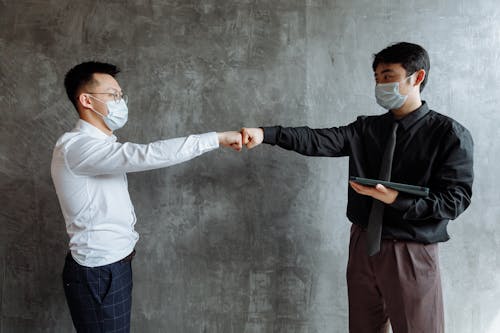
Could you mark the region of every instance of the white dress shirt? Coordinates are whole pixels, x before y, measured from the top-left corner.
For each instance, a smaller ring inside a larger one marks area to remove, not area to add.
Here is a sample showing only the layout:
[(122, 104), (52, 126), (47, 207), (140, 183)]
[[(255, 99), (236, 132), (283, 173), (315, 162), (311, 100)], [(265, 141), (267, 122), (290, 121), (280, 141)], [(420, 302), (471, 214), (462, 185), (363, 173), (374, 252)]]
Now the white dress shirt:
[(219, 147), (218, 137), (215, 132), (154, 142), (149, 144), (119, 143), (114, 135), (109, 136), (81, 118), (73, 130), (62, 135), (58, 140), (54, 149), (51, 166), (51, 173), (66, 225), (67, 232), (70, 238), (69, 245), (72, 256), (79, 264), (89, 267), (101, 266), (118, 261), (132, 252), (139, 237), (134, 228), (136, 217), (129, 195), (126, 173), (141, 171), (165, 167), (183, 162)]

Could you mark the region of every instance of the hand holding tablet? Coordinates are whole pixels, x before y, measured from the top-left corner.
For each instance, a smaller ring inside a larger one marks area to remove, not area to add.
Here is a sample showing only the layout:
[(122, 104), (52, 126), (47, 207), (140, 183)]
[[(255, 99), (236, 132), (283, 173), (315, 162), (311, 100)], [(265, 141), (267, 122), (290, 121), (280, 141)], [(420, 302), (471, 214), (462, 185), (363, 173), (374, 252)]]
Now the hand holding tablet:
[(392, 182), (366, 178), (359, 177), (355, 177), (351, 176), (349, 180), (366, 186), (376, 186), (378, 183), (386, 187), (402, 192), (418, 196), (427, 197), (429, 194), (429, 188), (425, 187), (418, 186)]

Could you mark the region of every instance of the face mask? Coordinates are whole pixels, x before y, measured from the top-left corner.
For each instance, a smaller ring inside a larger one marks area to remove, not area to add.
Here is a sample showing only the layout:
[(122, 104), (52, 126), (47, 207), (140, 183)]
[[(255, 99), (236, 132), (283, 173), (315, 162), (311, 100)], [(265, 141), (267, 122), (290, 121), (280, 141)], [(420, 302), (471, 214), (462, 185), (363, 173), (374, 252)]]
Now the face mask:
[[(403, 106), (408, 96), (400, 94), (399, 89), (400, 82), (393, 82), (391, 83), (383, 83), (376, 84), (375, 91), (376, 100), (379, 105), (388, 110), (398, 109)], [(410, 78), (412, 75), (408, 76), (403, 82)]]
[(93, 109), (92, 110), (101, 116), (103, 120), (107, 126), (112, 132), (124, 126), (128, 119), (128, 108), (126, 103), (123, 98), (118, 101), (111, 101), (105, 102), (91, 95), (88, 95), (107, 105), (108, 114), (105, 116)]

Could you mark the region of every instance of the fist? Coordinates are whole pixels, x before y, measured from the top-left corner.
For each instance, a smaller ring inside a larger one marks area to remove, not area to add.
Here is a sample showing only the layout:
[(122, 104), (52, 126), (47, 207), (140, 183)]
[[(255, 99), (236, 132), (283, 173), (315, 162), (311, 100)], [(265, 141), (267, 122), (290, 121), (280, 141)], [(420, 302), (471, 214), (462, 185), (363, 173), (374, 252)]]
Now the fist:
[(237, 151), (241, 151), (242, 147), (242, 136), (240, 132), (234, 131), (229, 131), (227, 132), (217, 133), (220, 145), (231, 148)]
[(251, 149), (257, 146), (263, 142), (264, 134), (264, 132), (262, 128), (242, 128), (241, 130), (241, 134), (244, 146), (245, 144), (248, 149)]

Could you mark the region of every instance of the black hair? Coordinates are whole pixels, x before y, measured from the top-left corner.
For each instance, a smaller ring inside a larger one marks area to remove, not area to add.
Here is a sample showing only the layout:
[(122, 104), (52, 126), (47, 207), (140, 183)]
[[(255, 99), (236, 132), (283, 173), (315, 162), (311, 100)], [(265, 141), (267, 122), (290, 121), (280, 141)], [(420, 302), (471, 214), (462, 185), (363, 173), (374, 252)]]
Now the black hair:
[(67, 95), (70, 100), (77, 110), (77, 92), (82, 86), (87, 84), (93, 81), (93, 74), (96, 73), (108, 74), (114, 77), (120, 72), (117, 66), (107, 63), (97, 62), (93, 61), (89, 61), (77, 65), (68, 71), (65, 76), (64, 83), (66, 90)]
[(420, 90), (421, 92), (427, 83), (430, 67), (430, 60), (427, 51), (419, 45), (406, 42), (400, 42), (389, 46), (378, 53), (374, 54), (374, 58), (372, 66), (374, 72), (377, 66), (382, 63), (389, 64), (400, 63), (409, 76), (419, 70), (424, 69), (426, 73), (426, 75), (420, 86)]

